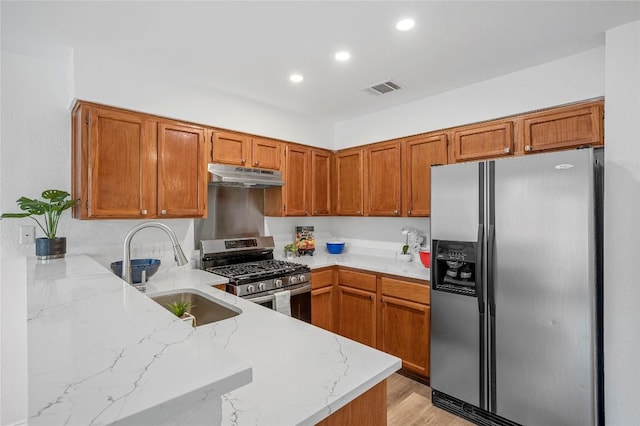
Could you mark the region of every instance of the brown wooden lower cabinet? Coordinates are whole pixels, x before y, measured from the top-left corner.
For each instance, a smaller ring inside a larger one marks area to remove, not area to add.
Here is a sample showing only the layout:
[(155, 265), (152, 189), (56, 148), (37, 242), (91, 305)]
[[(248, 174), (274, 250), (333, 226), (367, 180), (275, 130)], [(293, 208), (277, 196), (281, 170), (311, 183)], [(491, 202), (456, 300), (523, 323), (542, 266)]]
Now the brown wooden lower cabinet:
[(317, 424), (320, 426), (335, 426), (356, 425), (379, 426), (387, 425), (387, 379), (381, 382), (328, 417)]
[(338, 334), (375, 348), (376, 346), (376, 310), (377, 302), (375, 293), (342, 285), (338, 285), (338, 315), (339, 321)]
[(430, 306), (384, 295), (381, 300), (381, 329), (379, 345), (379, 349), (402, 359), (402, 367), (407, 370), (425, 377), (429, 377), (430, 329)]
[(330, 267), (311, 271), (311, 284), (312, 288), (311, 295), (311, 324), (332, 332), (336, 331), (335, 313), (337, 309), (337, 305), (335, 295), (334, 276), (335, 268)]
[(312, 308), (311, 313), (311, 322), (312, 324), (329, 331), (334, 331), (333, 310), (334, 312), (334, 291), (333, 286), (322, 287), (311, 291)]
[(401, 358), (403, 370), (425, 378), (429, 377), (430, 351), (430, 287), (428, 281), (414, 280), (339, 267), (332, 267), (312, 271), (312, 324)]

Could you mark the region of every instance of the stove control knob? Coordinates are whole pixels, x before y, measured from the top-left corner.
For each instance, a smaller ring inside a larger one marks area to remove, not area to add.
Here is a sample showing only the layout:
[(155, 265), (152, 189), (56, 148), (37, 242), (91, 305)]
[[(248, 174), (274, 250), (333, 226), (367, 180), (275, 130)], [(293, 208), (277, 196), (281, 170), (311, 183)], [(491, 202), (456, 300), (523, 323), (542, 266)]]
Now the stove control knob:
[(264, 282), (260, 282), (258, 285), (258, 290), (262, 291), (266, 290), (266, 284)]
[(290, 284), (297, 284), (298, 282), (298, 278), (294, 276), (291, 276), (289, 280)]
[(274, 282), (275, 287), (277, 288), (281, 288), (283, 286), (283, 282), (282, 279), (276, 279)]
[(246, 287), (247, 293), (253, 293), (255, 290), (255, 286), (253, 285), (249, 285)]
[(302, 283), (306, 281), (306, 279), (305, 275), (302, 275), (302, 273), (299, 277), (299, 282)]

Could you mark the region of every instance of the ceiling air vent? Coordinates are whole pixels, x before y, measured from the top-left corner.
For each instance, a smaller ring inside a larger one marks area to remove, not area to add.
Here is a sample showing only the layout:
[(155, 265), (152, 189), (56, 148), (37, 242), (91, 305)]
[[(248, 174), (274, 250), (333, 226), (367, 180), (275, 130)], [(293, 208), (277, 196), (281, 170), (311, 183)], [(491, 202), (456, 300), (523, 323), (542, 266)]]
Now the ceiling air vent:
[(388, 93), (401, 89), (401, 86), (391, 80), (383, 82), (373, 85), (366, 89), (371, 93), (378, 95), (382, 95)]

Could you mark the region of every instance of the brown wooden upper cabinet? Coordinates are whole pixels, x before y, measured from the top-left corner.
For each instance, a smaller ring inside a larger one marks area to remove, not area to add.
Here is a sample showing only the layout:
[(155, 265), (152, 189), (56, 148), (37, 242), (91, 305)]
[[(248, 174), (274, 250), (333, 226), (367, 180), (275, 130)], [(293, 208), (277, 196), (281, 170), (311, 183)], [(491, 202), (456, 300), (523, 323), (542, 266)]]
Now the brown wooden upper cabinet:
[(353, 148), (337, 152), (334, 157), (334, 177), (335, 215), (359, 216), (363, 215), (364, 207), (364, 152), (363, 148)]
[[(166, 218), (179, 217), (203, 217), (206, 213), (207, 201), (206, 197), (208, 174), (206, 170), (206, 153), (203, 129), (199, 127), (183, 125), (170, 122), (159, 122), (158, 127), (158, 153), (157, 157), (158, 169), (158, 216)], [(203, 166), (194, 167), (195, 163)]]
[(331, 215), (331, 152), (326, 150), (311, 149), (311, 207), (313, 215)]
[(219, 131), (212, 131), (212, 155), (211, 162), (218, 163), (251, 167), (279, 170), (281, 166), (281, 154), (282, 144), (277, 141), (265, 138), (255, 137), (245, 134), (233, 132)]
[(78, 101), (72, 113), (72, 196), (81, 200), (73, 210), (73, 217), (82, 219), (119, 218), (139, 219), (159, 217), (202, 217), (206, 215), (206, 153), (203, 128), (176, 122), (160, 120), (155, 117), (135, 112)]
[(282, 175), (285, 186), (265, 189), (265, 216), (297, 216), (330, 215), (330, 168), (331, 152), (327, 150), (311, 148), (303, 145), (291, 144), (284, 144)]
[(408, 138), (403, 143), (403, 198), (403, 210), (407, 216), (430, 216), (430, 191), (431, 165), (438, 164), (447, 164), (447, 134), (433, 134)]
[(494, 122), (460, 128), (453, 131), (453, 162), (459, 162), (489, 158), (494, 158), (512, 155), (514, 152), (514, 125), (512, 120)]
[(524, 138), (523, 149), (525, 154), (549, 150), (566, 149), (584, 145), (597, 146), (603, 146), (603, 101), (590, 102), (592, 103), (574, 105), (527, 115), (523, 118), (524, 126)]
[(366, 167), (366, 176), (365, 180), (366, 184), (365, 199), (366, 205), (365, 214), (372, 216), (401, 216), (401, 178), (402, 174), (401, 161), (401, 145), (399, 141), (392, 142), (375, 144), (367, 147), (365, 151)]
[(305, 216), (309, 214), (310, 193), (307, 189), (310, 183), (310, 149), (302, 146), (294, 145), (287, 145), (285, 157), (285, 175), (284, 179), (285, 183), (284, 188), (285, 195), (284, 202), (284, 211), (286, 216)]

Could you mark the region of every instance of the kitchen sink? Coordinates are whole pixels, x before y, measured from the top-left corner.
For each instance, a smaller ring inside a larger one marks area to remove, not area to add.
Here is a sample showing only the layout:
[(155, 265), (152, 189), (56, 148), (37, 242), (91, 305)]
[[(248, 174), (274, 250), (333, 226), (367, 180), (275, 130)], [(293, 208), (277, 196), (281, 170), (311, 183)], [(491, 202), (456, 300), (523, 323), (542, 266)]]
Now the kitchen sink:
[(193, 290), (182, 290), (174, 292), (164, 293), (148, 296), (154, 301), (170, 311), (169, 304), (178, 301), (191, 303), (191, 308), (186, 311), (195, 318), (194, 326), (199, 326), (231, 318), (240, 314), (242, 311), (238, 308), (218, 302), (201, 292)]

